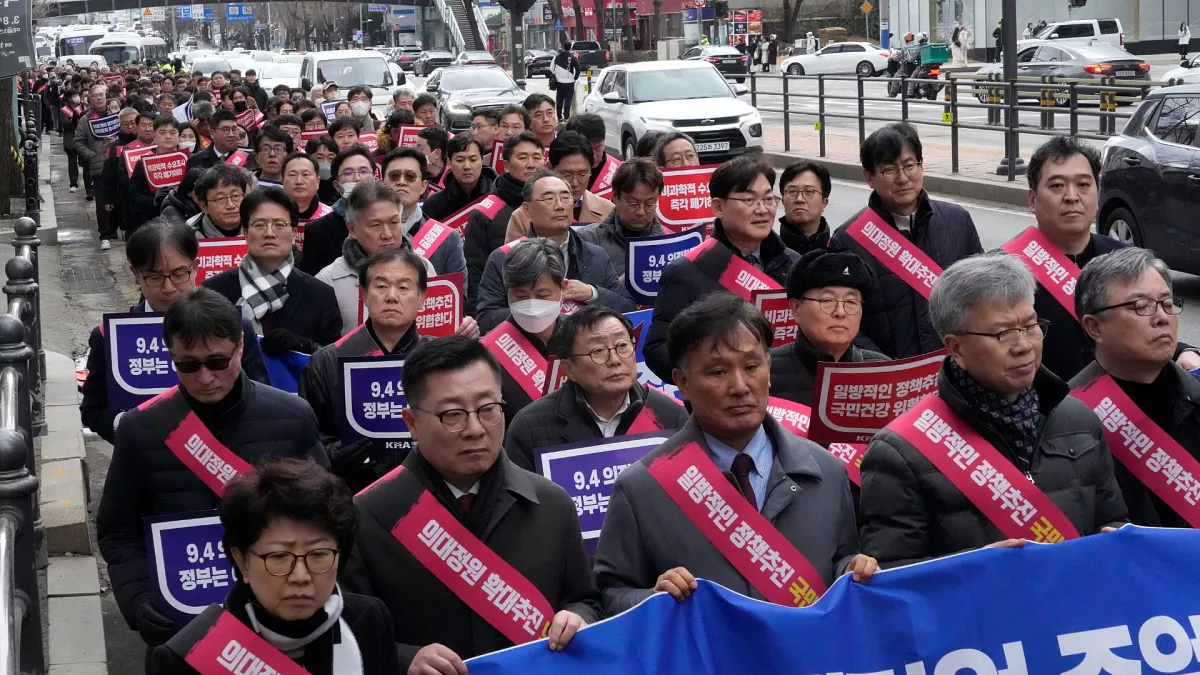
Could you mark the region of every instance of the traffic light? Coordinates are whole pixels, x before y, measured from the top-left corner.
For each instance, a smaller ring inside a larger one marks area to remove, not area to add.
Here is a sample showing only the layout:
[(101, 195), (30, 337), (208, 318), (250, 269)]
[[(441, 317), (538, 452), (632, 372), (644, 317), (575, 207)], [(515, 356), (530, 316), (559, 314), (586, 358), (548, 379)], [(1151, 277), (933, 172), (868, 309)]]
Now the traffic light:
[(725, 0), (717, 0), (714, 4), (714, 13), (716, 18), (723, 19), (727, 17), (729, 13), (728, 10), (728, 2)]

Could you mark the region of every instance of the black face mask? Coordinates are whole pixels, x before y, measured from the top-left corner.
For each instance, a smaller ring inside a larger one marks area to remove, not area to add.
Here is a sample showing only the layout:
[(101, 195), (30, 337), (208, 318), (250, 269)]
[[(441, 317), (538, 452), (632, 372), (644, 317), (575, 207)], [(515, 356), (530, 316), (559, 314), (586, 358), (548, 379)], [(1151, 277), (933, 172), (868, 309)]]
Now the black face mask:
[(243, 101), (235, 101), (233, 104), (235, 112), (239, 113), (244, 112), (247, 108), (247, 102)]

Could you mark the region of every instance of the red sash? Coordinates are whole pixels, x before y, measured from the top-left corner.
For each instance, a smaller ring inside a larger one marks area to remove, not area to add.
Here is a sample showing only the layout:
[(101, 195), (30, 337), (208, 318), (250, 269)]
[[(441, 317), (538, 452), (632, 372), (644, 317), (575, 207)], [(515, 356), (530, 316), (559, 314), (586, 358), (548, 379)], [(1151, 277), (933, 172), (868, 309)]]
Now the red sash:
[(140, 159), (151, 154), (156, 150), (156, 146), (142, 146), (135, 148), (131, 146), (125, 149), (123, 156), (127, 173), (127, 177), (131, 177)]
[(1078, 320), (1075, 309), (1074, 292), (1080, 269), (1064, 254), (1035, 226), (1031, 226), (1002, 247), (1005, 251), (1020, 258), (1030, 269), (1039, 283), (1074, 317)]
[(215, 624), (211, 626), (200, 640), (194, 644), (185, 657), (186, 663), (202, 675), (229, 675), (233, 673), (272, 673), (280, 675), (306, 675), (307, 671), (273, 646), (227, 611), (222, 611)]
[(1041, 543), (1055, 543), (1080, 537), (1070, 521), (1030, 479), (1023, 479), (1021, 472), (977, 432), (959, 418), (939, 395), (927, 395), (915, 406), (886, 426), (910, 443), (961, 491), (1006, 538), (1022, 538)]
[(814, 566), (757, 510), (730, 483), (697, 442), (691, 442), (683, 447), (655, 458), (648, 467), (649, 472), (688, 519), (739, 573), (770, 602), (787, 607), (805, 607), (813, 604), (828, 589)]
[[(443, 220), (443, 224), (462, 233), (463, 232), (471, 214), (478, 209), (483, 211), (490, 219), (495, 217), (504, 204), (503, 200), (493, 195), (485, 195)], [(482, 209), (482, 204), (487, 201), (487, 210)]]
[[(718, 283), (725, 288), (739, 295), (746, 301), (751, 302), (754, 291), (763, 290), (779, 290), (783, 288), (764, 272), (751, 265), (731, 250), (730, 260), (726, 268), (719, 276)], [(716, 247), (720, 242), (714, 238), (710, 238), (683, 255), (688, 259), (695, 262), (704, 254)]]
[(555, 611), (537, 587), (465, 528), (430, 492), (424, 491), (408, 512), (392, 528), (391, 533), (422, 565), (474, 612), (517, 646), (545, 637)]
[[(312, 216), (306, 219), (301, 219), (299, 224), (303, 225), (318, 219), (332, 212), (333, 208), (327, 205), (322, 202), (318, 202), (317, 206), (312, 215)], [(314, 195), (313, 200), (318, 199)]]
[(499, 247), (499, 248), (505, 255), (516, 245), (526, 239), (526, 237), (521, 237), (506, 243)]
[(1200, 527), (1200, 462), (1147, 416), (1107, 374), (1070, 393), (1090, 406), (1104, 425), (1107, 444), (1112, 454), (1144, 485), (1182, 517), (1194, 528)]
[(240, 167), (244, 167), (248, 160), (248, 156), (241, 150), (236, 150), (229, 155), (225, 160), (225, 163)]
[(845, 228), (846, 233), (876, 259), (927, 300), (930, 296), (933, 284), (943, 271), (927, 254), (889, 225), (871, 209), (867, 208), (859, 218)]
[(611, 199), (613, 194), (613, 179), (617, 170), (623, 163), (610, 155), (606, 155), (606, 160), (594, 183), (590, 186), (589, 190), (596, 196)]
[(413, 238), (413, 251), (419, 256), (428, 259), (454, 230), (439, 221), (429, 218)]
[(534, 347), (518, 328), (509, 322), (503, 322), (480, 340), (484, 345), (498, 360), (503, 368), (521, 387), (530, 398), (535, 400), (541, 397), (547, 378), (547, 361)]
[[(785, 429), (802, 438), (807, 438), (811, 417), (811, 408), (803, 404), (785, 399), (772, 396), (768, 401), (768, 411)], [(832, 455), (844, 464), (849, 478), (855, 484), (861, 486), (861, 460), (867, 446), (858, 444), (833, 443), (826, 448)]]
[(132, 151), (141, 149), (147, 147), (144, 143), (136, 139), (125, 145), (114, 145), (113, 150), (117, 157), (121, 157), (127, 151)]
[(664, 429), (663, 425), (649, 405), (649, 396), (647, 391), (647, 398), (644, 402), (641, 410), (624, 435), (633, 435), (643, 433), (658, 431)]
[[(227, 484), (237, 477), (254, 470), (252, 466), (220, 443), (190, 408), (175, 430), (168, 435), (164, 444), (186, 467), (219, 497), (223, 496)], [(141, 404), (138, 409), (143, 410), (172, 399), (178, 392), (178, 385)]]

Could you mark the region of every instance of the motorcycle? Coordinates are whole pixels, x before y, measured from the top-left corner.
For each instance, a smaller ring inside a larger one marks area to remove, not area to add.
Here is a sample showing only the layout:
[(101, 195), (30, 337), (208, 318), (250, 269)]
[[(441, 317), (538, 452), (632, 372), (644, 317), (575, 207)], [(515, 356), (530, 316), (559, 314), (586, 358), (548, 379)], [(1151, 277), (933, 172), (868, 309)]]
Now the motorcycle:
[[(896, 78), (898, 72), (900, 77), (908, 78), (913, 76), (919, 65), (919, 57), (915, 59), (901, 50), (893, 50), (893, 54), (889, 55), (888, 72), (888, 78)], [(901, 82), (897, 80), (888, 81), (887, 89), (889, 97), (899, 96), (901, 92)], [(912, 84), (909, 82), (910, 97)]]
[(941, 64), (921, 64), (915, 69), (908, 84), (908, 98), (924, 98), (930, 100), (936, 100), (937, 95), (942, 91), (944, 85), (938, 83), (941, 70)]

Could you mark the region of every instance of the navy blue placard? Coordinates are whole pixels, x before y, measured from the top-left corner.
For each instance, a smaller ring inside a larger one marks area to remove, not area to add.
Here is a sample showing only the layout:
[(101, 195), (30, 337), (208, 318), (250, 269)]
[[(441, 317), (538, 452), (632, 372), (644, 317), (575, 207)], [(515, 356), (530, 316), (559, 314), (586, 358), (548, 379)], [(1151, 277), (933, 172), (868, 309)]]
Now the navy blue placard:
[(343, 404), (340, 413), (340, 436), (343, 443), (352, 443), (364, 438), (374, 439), (377, 450), (389, 452), (408, 452), (414, 445), (408, 428), (401, 414), (408, 404), (401, 386), (401, 377), (404, 361), (403, 356), (367, 356), (362, 357), (344, 357), (339, 359), (339, 384), (343, 397)]
[(176, 622), (176, 627), (180, 628), (210, 605), (222, 602), (235, 581), (232, 562), (226, 555), (222, 543), (224, 531), (217, 510), (145, 518), (145, 527), (149, 568), (156, 592), (163, 601), (162, 606)]
[(636, 303), (640, 305), (653, 305), (659, 290), (659, 282), (662, 272), (670, 262), (703, 242), (706, 226), (702, 225), (679, 233), (633, 238), (628, 239), (628, 247), (626, 253), (626, 285)]
[(99, 138), (107, 138), (116, 135), (120, 129), (120, 125), (119, 114), (115, 113), (107, 116), (87, 120), (95, 137)]
[(180, 383), (162, 334), (163, 313), (116, 313), (103, 315), (103, 324), (106, 348), (108, 406), (110, 410), (119, 411), (128, 410)]

